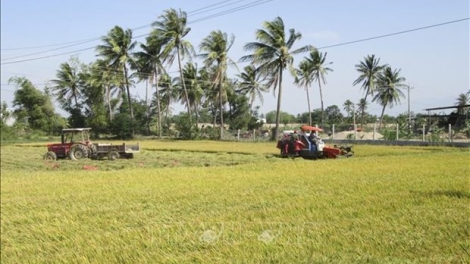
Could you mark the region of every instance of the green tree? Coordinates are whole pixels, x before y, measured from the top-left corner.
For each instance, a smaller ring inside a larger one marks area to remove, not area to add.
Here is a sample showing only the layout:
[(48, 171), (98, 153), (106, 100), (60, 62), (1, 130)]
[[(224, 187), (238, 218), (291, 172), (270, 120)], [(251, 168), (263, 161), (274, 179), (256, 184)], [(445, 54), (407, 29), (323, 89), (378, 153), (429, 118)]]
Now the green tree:
[(247, 51), (253, 51), (253, 54), (244, 56), (239, 60), (243, 62), (248, 61), (258, 65), (257, 70), (263, 76), (268, 77), (267, 87), (273, 87), (274, 92), (278, 88), (276, 116), (276, 124), (272, 140), (278, 137), (281, 108), (282, 90), (282, 84), (283, 70), (289, 69), (292, 74), (294, 71), (293, 67), (294, 55), (309, 51), (314, 47), (307, 45), (297, 49), (291, 50), (297, 40), (301, 39), (301, 33), (295, 31), (295, 29), (290, 29), (287, 36), (284, 23), (280, 17), (276, 17), (273, 21), (264, 21), (263, 28), (256, 31), (256, 38), (259, 42), (252, 42), (248, 43), (243, 47)]
[(51, 98), (48, 94), (39, 90), (27, 79), (23, 77), (13, 77), (9, 79), (9, 83), (15, 84), (16, 88), (14, 95), (13, 105), (15, 108), (13, 112), (17, 122), (23, 123), (26, 128), (30, 128), (34, 130), (38, 130), (52, 134), (57, 127), (63, 124), (59, 119), (59, 116), (55, 114)]
[[(165, 73), (160, 75), (159, 88), (159, 92), (161, 96), (162, 110), (165, 114), (165, 121), (166, 119), (167, 121), (170, 116), (171, 112), (171, 104), (177, 100), (178, 100), (179, 81), (175, 78), (172, 78), (169, 74)], [(152, 104), (156, 105), (156, 101)]]
[(197, 56), (203, 59), (206, 67), (210, 67), (215, 66), (215, 71), (212, 80), (214, 85), (218, 86), (219, 109), (220, 113), (220, 137), (222, 140), (223, 134), (224, 123), (223, 120), (223, 95), (227, 92), (223, 90), (226, 79), (226, 72), (229, 65), (235, 65), (234, 61), (228, 57), (228, 53), (234, 42), (235, 38), (233, 35), (229, 38), (227, 34), (219, 30), (213, 31), (207, 37), (203, 39), (199, 47), (202, 53)]
[(85, 118), (84, 122), (85, 126), (92, 128), (93, 136), (98, 137), (100, 133), (106, 133), (108, 128), (107, 112), (106, 105), (106, 87), (102, 81), (95, 81), (101, 78), (103, 69), (102, 70), (100, 62), (95, 62), (88, 66), (84, 67), (80, 73), (80, 79), (83, 80), (82, 89), (83, 98), (84, 98), (82, 106)]
[(357, 108), (358, 110), (361, 114), (361, 123), (363, 124), (365, 120), (367, 114), (366, 110), (367, 111), (369, 103), (367, 102), (365, 98), (361, 98), (357, 104)]
[(470, 103), (470, 92), (466, 93), (461, 93), (456, 99), (455, 105), (458, 107), (458, 114), (463, 115), (470, 109), (468, 106)]
[[(196, 124), (196, 128), (198, 127), (199, 119), (198, 110), (200, 106), (203, 95), (203, 89), (202, 89), (198, 75), (198, 70), (197, 65), (187, 61), (183, 69), (183, 75), (184, 79), (177, 78), (177, 82), (179, 83), (178, 87), (183, 87), (183, 81), (187, 91), (188, 98), (189, 100), (189, 104), (195, 116)], [(185, 95), (184, 93), (180, 93), (179, 98), (182, 101), (184, 101)]]
[(160, 20), (153, 22), (152, 25), (156, 30), (157, 35), (166, 40), (165, 46), (162, 52), (162, 58), (167, 61), (170, 66), (172, 64), (176, 55), (178, 62), (178, 66), (185, 96), (186, 107), (187, 107), (189, 121), (191, 122), (191, 110), (188, 93), (185, 84), (183, 73), (182, 59), (187, 55), (190, 55), (195, 53), (191, 43), (183, 38), (190, 32), (191, 28), (187, 26), (187, 13), (180, 10), (179, 12), (174, 9), (164, 10), (164, 14), (159, 17)]
[(328, 72), (334, 71), (330, 68), (326, 66), (332, 64), (332, 62), (328, 62), (328, 63), (325, 62), (327, 54), (328, 53), (322, 53), (315, 49), (310, 52), (309, 57), (305, 57), (308, 62), (308, 63), (312, 64), (313, 78), (315, 80), (318, 82), (320, 95), (321, 105), (322, 116), (321, 121), (321, 127), (323, 127), (324, 123), (324, 109), (322, 89), (321, 84), (326, 84), (326, 80), (325, 76), (329, 73)]
[(340, 109), (337, 105), (333, 105), (327, 107), (324, 112), (326, 119), (325, 119), (328, 125), (329, 124), (331, 127), (333, 124), (337, 124), (342, 123), (343, 117), (343, 116)]
[[(203, 104), (202, 102), (203, 107), (207, 108), (211, 114), (212, 118), (213, 128), (215, 128), (217, 121), (218, 112), (219, 91), (217, 86), (212, 81), (216, 71), (215, 66), (210, 67), (202, 67), (199, 71), (199, 78), (201, 85), (204, 92)], [(226, 96), (223, 95), (222, 100), (227, 100)], [(220, 135), (220, 128), (217, 134)]]
[[(281, 111), (280, 116), (281, 124), (282, 122), (285, 126), (286, 125), (291, 122), (293, 122), (297, 119), (293, 115), (287, 112)], [(267, 113), (266, 114), (266, 122), (269, 123), (274, 123), (276, 119), (277, 113), (277, 111), (271, 111)]]
[(11, 116), (11, 112), (12, 111), (8, 110), (8, 105), (4, 100), (1, 105), (1, 110), (0, 114), (1, 120), (2, 125), (6, 125), (7, 123), (7, 122)]
[[(361, 83), (361, 88), (365, 90), (365, 95), (364, 99), (367, 103), (367, 98), (369, 94), (373, 96), (376, 90), (376, 84), (378, 77), (380, 73), (387, 65), (380, 65), (380, 58), (376, 58), (374, 54), (373, 55), (369, 55), (364, 58), (364, 61), (362, 61), (358, 64), (355, 65), (357, 71), (360, 75), (353, 83), (354, 86)], [(364, 123), (364, 112), (361, 112), (361, 127)]]
[[(137, 43), (132, 40), (132, 29), (123, 30), (120, 26), (116, 26), (109, 31), (107, 35), (101, 38), (103, 44), (96, 47), (99, 56), (101, 56), (112, 68), (115, 74), (122, 74), (126, 91), (127, 100), (131, 123), (133, 122), (134, 117), (130, 91), (130, 85), (128, 69), (128, 64), (132, 58), (131, 53)], [(132, 131), (134, 131), (133, 126), (132, 127)]]
[(404, 87), (405, 78), (400, 76), (400, 70), (398, 69), (393, 70), (388, 66), (378, 75), (377, 89), (377, 93), (373, 99), (375, 101), (379, 103), (383, 107), (382, 109), (379, 127), (379, 131), (380, 130), (382, 123), (385, 109), (388, 105), (391, 108), (395, 104), (399, 103), (401, 98), (405, 97), (404, 93), (399, 89)]
[(140, 77), (139, 79), (148, 81), (151, 77), (153, 86), (155, 89), (156, 100), (155, 101), (157, 105), (157, 129), (159, 137), (162, 137), (162, 126), (161, 103), (159, 89), (158, 90), (159, 84), (158, 83), (160, 74), (165, 72), (163, 65), (162, 51), (165, 44), (167, 40), (166, 40), (159, 36), (157, 31), (153, 30), (150, 36), (146, 38), (146, 44), (140, 44), (141, 51), (134, 53), (135, 61), (136, 66), (134, 66), (135, 70), (139, 73)]
[(264, 101), (262, 93), (267, 92), (269, 88), (260, 81), (260, 75), (256, 71), (255, 67), (253, 65), (249, 65), (244, 67), (244, 71), (236, 76), (241, 80), (238, 84), (237, 92), (241, 94), (249, 97), (249, 102), (252, 106), (257, 96), (263, 105)]
[(116, 104), (113, 104), (113, 96), (117, 95), (118, 101), (114, 100), (117, 104), (121, 98), (122, 98), (121, 93), (122, 93), (121, 84), (123, 83), (122, 78), (124, 76), (115, 74), (112, 68), (106, 61), (102, 59), (97, 59), (91, 66), (91, 70), (89, 78), (85, 80), (90, 86), (97, 87), (101, 87), (104, 92), (105, 101), (109, 118), (108, 120), (111, 121), (113, 120), (113, 114), (115, 110)]
[(343, 109), (346, 111), (348, 120), (351, 120), (352, 115), (355, 114), (354, 107), (355, 107), (353, 102), (352, 101), (348, 99), (349, 100), (346, 100), (343, 104)]
[(248, 103), (248, 99), (246, 96), (236, 93), (231, 93), (228, 98), (229, 109), (228, 116), (228, 123), (231, 130), (242, 129), (247, 128), (248, 124), (249, 124), (252, 117), (250, 113), (250, 108)]
[(78, 65), (72, 61), (71, 63), (67, 62), (61, 64), (59, 69), (56, 74), (57, 79), (51, 80), (53, 84), (51, 88), (58, 101), (61, 105), (63, 109), (67, 111), (72, 108), (81, 109), (78, 101), (81, 95), (81, 81), (79, 77), (80, 69), (78, 69)]

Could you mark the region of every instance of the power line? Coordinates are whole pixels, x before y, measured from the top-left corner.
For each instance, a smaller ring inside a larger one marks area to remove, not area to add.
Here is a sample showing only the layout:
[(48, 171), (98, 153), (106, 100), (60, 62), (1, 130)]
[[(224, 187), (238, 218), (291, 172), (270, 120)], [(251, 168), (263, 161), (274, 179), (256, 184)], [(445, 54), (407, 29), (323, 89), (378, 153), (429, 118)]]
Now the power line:
[[(190, 15), (188, 14), (197, 15), (199, 13), (204, 13), (214, 10), (222, 8), (228, 6), (233, 5), (240, 2), (247, 1), (245, 0), (238, 0), (238, 1), (226, 4), (221, 6), (215, 7), (213, 7), (207, 10), (203, 10), (199, 11), (197, 10), (190, 13), (187, 14)], [(226, 2), (230, 2), (228, 1), (223, 1)]]
[[(454, 20), (422, 27), (382, 35), (341, 43), (317, 48), (318, 49), (323, 49), (341, 46), (348, 45), (361, 42), (398, 35), (427, 29), (446, 25), (454, 23), (462, 22), (470, 19), (470, 18), (461, 18), (463, 19)], [(206, 17), (187, 23), (195, 23), (210, 19), (215, 17), (245, 9), (253, 6), (269, 2), (275, 0), (265, 0), (263, 1), (254, 1), (259, 3), (249, 5), (242, 8), (239, 7), (216, 14), (210, 15)], [(91, 47), (83, 49), (46, 56), (28, 59), (16, 61), (8, 62), (1, 63), (0, 65), (4, 65), (24, 62), (36, 60), (58, 56), (88, 50), (95, 48), (96, 47)], [(145, 36), (150, 34), (142, 34), (133, 38), (137, 38)]]
[[(234, 8), (217, 13), (200, 18), (194, 21), (189, 21), (188, 24), (191, 24), (204, 21), (210, 19), (227, 14), (235, 12), (249, 8), (255, 6), (269, 2), (273, 1), (275, 0), (257, 0), (253, 2), (248, 4), (247, 4)], [(6, 62), (1, 63), (1, 65), (4, 65), (18, 63), (35, 60), (64, 55), (87, 50), (93, 49), (96, 47), (91, 47), (73, 51), (56, 54), (35, 58)], [(97, 40), (99, 40), (101, 37), (85, 41), (80, 43), (74, 44), (68, 46), (40, 52), (9, 58), (2, 59), (2, 61), (7, 60), (15, 59), (16, 58), (27, 57), (32, 55), (36, 55), (56, 50), (62, 49), (73, 46), (79, 45)], [(150, 35), (150, 33), (142, 34), (132, 38), (135, 39), (145, 36)], [(146, 25), (136, 28), (138, 29), (151, 26), (151, 24)], [(205, 8), (213, 6), (218, 4), (214, 4), (203, 8)], [(226, 2), (228, 0), (217, 3), (220, 4)], [(234, 3), (241, 2), (238, 1)]]
[[(23, 55), (15, 57), (2, 59), (2, 60), (8, 60), (20, 57), (24, 57), (38, 54), (56, 50), (63, 49), (74, 46), (80, 45), (86, 43), (92, 42), (101, 39), (101, 37), (96, 37), (94, 38), (86, 39), (60, 43), (47, 45), (30, 47), (10, 48), (2, 48), (3, 51), (17, 50), (34, 49), (50, 47), (68, 45), (66, 46), (44, 51), (30, 54)], [(186, 14), (200, 13), (204, 13), (209, 11), (227, 6), (227, 5), (220, 7), (209, 9), (209, 8), (229, 2), (234, 0), (226, 0), (222, 1), (188, 12)], [(151, 24), (148, 24), (131, 29), (133, 31), (139, 30), (145, 28), (151, 27)], [(240, 0), (235, 3), (236, 3), (247, 0)], [(235, 4), (231, 3), (230, 5)]]
[(468, 16), (467, 18), (457, 19), (459, 20), (454, 20), (437, 24), (411, 29), (383, 35), (362, 39), (331, 45), (318, 48), (316, 49), (324, 49), (334, 47), (347, 45), (366, 41), (383, 38), (398, 35), (422, 30), (446, 25), (454, 23), (462, 22), (470, 19)]

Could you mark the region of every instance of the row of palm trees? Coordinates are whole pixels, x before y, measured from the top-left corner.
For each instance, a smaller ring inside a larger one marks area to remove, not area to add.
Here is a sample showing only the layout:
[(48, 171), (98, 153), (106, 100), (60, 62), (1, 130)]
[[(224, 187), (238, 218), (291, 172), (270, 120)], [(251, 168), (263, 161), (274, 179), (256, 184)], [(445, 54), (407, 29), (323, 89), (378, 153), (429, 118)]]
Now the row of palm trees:
[(387, 106), (392, 107), (400, 102), (400, 98), (404, 98), (405, 96), (401, 89), (405, 87), (405, 78), (400, 76), (400, 69), (393, 69), (387, 64), (380, 65), (380, 58), (376, 58), (375, 55), (368, 55), (360, 63), (355, 65), (357, 72), (361, 74), (353, 83), (354, 86), (360, 84), (362, 89), (365, 91), (365, 97), (359, 104), (361, 110), (361, 126), (363, 125), (364, 115), (367, 104), (367, 99), (368, 95), (374, 96), (372, 101), (376, 102), (382, 106), (379, 128), (380, 129), (383, 121), (384, 111)]
[[(223, 110), (230, 88), (238, 93), (249, 97), (251, 104), (258, 98), (263, 102), (262, 94), (270, 89), (277, 93), (276, 125), (273, 137), (277, 138), (280, 118), (284, 71), (291, 73), (297, 85), (304, 88), (307, 92), (308, 110), (310, 112), (309, 88), (314, 82), (318, 83), (320, 93), (323, 127), (324, 111), (322, 84), (326, 83), (326, 75), (333, 70), (329, 67), (332, 63), (326, 61), (326, 53), (321, 53), (311, 45), (293, 48), (302, 35), (294, 29), (287, 30), (282, 19), (278, 16), (272, 21), (265, 21), (260, 29), (256, 30), (256, 41), (247, 43), (244, 48), (249, 54), (240, 58), (239, 62), (250, 62), (238, 76), (238, 80), (229, 79), (226, 72), (229, 66), (237, 67), (235, 62), (227, 55), (236, 38), (218, 30), (212, 31), (199, 45), (200, 54), (196, 54), (194, 47), (185, 38), (191, 30), (187, 25), (187, 14), (180, 10), (168, 9), (152, 25), (153, 29), (144, 43), (134, 42), (131, 29), (125, 30), (118, 26), (110, 30), (106, 36), (102, 37), (102, 43), (95, 48), (99, 58), (93, 65), (86, 81), (88, 85), (102, 89), (109, 115), (109, 120), (113, 120), (113, 96), (126, 99), (131, 123), (134, 118), (130, 89), (134, 80), (151, 83), (155, 90), (155, 104), (157, 116), (157, 130), (161, 137), (162, 113), (169, 110), (170, 104), (177, 100), (181, 101), (185, 106), (191, 123), (193, 114), (197, 117), (198, 108), (205, 104), (219, 113), (220, 137), (222, 137), (224, 124)], [(354, 85), (361, 83), (366, 92), (364, 100), (366, 105), (369, 94), (383, 106), (382, 117), (385, 107), (397, 103), (403, 94), (400, 89), (405, 78), (399, 76), (401, 70), (392, 70), (388, 65), (379, 65), (379, 60), (373, 54), (355, 67), (360, 74)], [(83, 83), (78, 76), (77, 69), (68, 63), (63, 63), (57, 73), (57, 79), (52, 81), (54, 94), (63, 105), (79, 107), (78, 98), (81, 92), (80, 87)], [(166, 69), (172, 66), (176, 58), (178, 66), (179, 77), (172, 79)], [(190, 61), (183, 65), (184, 60), (193, 57), (200, 58), (203, 63), (202, 69)], [(308, 53), (295, 69), (293, 57), (303, 53)], [(141, 50), (133, 51), (138, 46)]]

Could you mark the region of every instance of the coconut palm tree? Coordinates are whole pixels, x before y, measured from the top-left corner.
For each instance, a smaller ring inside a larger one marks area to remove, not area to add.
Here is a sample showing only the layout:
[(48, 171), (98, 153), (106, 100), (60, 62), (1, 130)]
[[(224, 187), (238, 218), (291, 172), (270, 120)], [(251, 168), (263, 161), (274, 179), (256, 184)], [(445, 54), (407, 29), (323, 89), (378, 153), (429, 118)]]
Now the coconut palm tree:
[(324, 122), (324, 107), (322, 91), (321, 83), (326, 84), (326, 80), (325, 76), (329, 73), (328, 72), (334, 71), (330, 68), (326, 66), (332, 64), (332, 62), (328, 62), (328, 63), (325, 62), (327, 54), (328, 53), (322, 53), (315, 49), (310, 52), (309, 57), (304, 58), (308, 61), (308, 63), (312, 64), (313, 78), (313, 80), (316, 80), (318, 82), (320, 95), (321, 105), (322, 116), (321, 121), (321, 125), (323, 128)]
[(93, 87), (102, 87), (104, 91), (104, 95), (106, 104), (108, 109), (109, 121), (113, 121), (113, 112), (112, 97), (117, 94), (117, 98), (121, 99), (122, 88), (121, 84), (123, 83), (122, 79), (123, 75), (116, 75), (112, 68), (108, 64), (107, 62), (101, 59), (97, 59), (93, 64), (92, 63), (90, 76), (87, 80), (88, 84)]
[[(103, 44), (96, 47), (99, 56), (101, 56), (112, 68), (116, 74), (123, 74), (124, 86), (126, 89), (127, 102), (129, 107), (131, 122), (133, 124), (134, 117), (129, 86), (130, 85), (128, 69), (127, 65), (128, 65), (131, 59), (131, 53), (137, 43), (132, 40), (132, 30), (130, 29), (125, 30), (118, 26), (116, 26), (109, 31), (107, 35), (101, 38)], [(132, 136), (134, 133), (134, 128), (132, 125)]]
[(364, 99), (366, 98), (361, 98), (357, 104), (357, 108), (359, 112), (360, 112), (364, 119), (369, 103)]
[(354, 107), (355, 107), (353, 102), (352, 101), (348, 99), (349, 100), (346, 100), (343, 104), (343, 108), (346, 112), (348, 116), (348, 119), (352, 118), (351, 117), (354, 113)]
[[(194, 112), (196, 119), (196, 127), (198, 127), (199, 119), (198, 109), (199, 109), (203, 95), (203, 91), (201, 85), (198, 74), (198, 69), (196, 64), (187, 61), (183, 69), (183, 75), (184, 79), (176, 78), (177, 84), (178, 82), (178, 87), (182, 87), (182, 81), (184, 80), (187, 91), (190, 106)], [(178, 97), (181, 101), (184, 101), (185, 93), (180, 93)]]
[(388, 66), (378, 75), (377, 82), (377, 92), (373, 99), (375, 101), (379, 103), (383, 107), (380, 119), (379, 130), (380, 130), (382, 123), (383, 119), (384, 111), (387, 106), (391, 107), (395, 104), (399, 103), (401, 98), (405, 97), (404, 93), (400, 89), (406, 86), (404, 83), (406, 79), (400, 76), (400, 69), (391, 70), (393, 69)]
[[(364, 98), (367, 102), (367, 98), (369, 94), (373, 96), (376, 90), (376, 84), (379, 73), (388, 65), (380, 65), (380, 58), (376, 58), (374, 54), (364, 57), (363, 61), (355, 65), (356, 69), (360, 74), (359, 76), (353, 83), (354, 86), (362, 82), (361, 88), (365, 90), (365, 96)], [(364, 112), (361, 112), (361, 128), (364, 123)]]
[(183, 89), (185, 96), (185, 100), (190, 122), (191, 120), (191, 109), (187, 90), (185, 85), (183, 73), (182, 59), (187, 55), (190, 56), (195, 53), (193, 47), (190, 42), (184, 39), (183, 38), (190, 32), (191, 28), (187, 26), (187, 13), (182, 11), (177, 11), (174, 9), (168, 9), (158, 18), (161, 19), (154, 22), (151, 25), (156, 28), (157, 35), (166, 40), (165, 46), (162, 52), (162, 58), (167, 61), (171, 67), (176, 54), (181, 81), (182, 80)]
[[(208, 108), (212, 115), (213, 125), (214, 129), (216, 127), (218, 103), (219, 99), (219, 94), (218, 87), (213, 85), (213, 76), (217, 70), (215, 65), (211, 67), (202, 67), (199, 71), (198, 75), (203, 92), (203, 104), (202, 102), (203, 107)], [(226, 95), (221, 100), (227, 100)]]
[(78, 97), (80, 97), (81, 92), (79, 72), (78, 74), (76, 67), (67, 62), (61, 64), (59, 69), (56, 74), (57, 79), (51, 80), (53, 84), (52, 89), (54, 95), (63, 106), (65, 108), (73, 108), (80, 109), (78, 102)]
[(177, 100), (178, 100), (178, 96), (179, 84), (177, 79), (176, 78), (172, 78), (169, 74), (165, 73), (164, 73), (160, 75), (160, 76), (158, 84), (159, 93), (161, 96), (162, 109), (165, 113), (165, 119), (167, 120), (170, 114), (171, 110), (171, 104)]
[(314, 65), (311, 63), (306, 59), (299, 63), (299, 68), (295, 70), (296, 74), (296, 75), (294, 83), (300, 87), (304, 87), (306, 91), (308, 107), (309, 119), (309, 125), (312, 125), (311, 107), (310, 103), (309, 94), (309, 88), (314, 80)]
[(252, 106), (257, 96), (263, 105), (264, 101), (262, 94), (263, 92), (267, 92), (269, 88), (264, 84), (260, 80), (260, 75), (256, 71), (254, 65), (249, 65), (244, 67), (244, 71), (236, 76), (241, 80), (238, 84), (237, 92), (248, 97), (249, 96), (250, 104)]
[(159, 85), (158, 86), (159, 75), (165, 72), (163, 65), (162, 51), (165, 44), (166, 44), (166, 40), (158, 36), (156, 31), (154, 29), (150, 36), (146, 38), (146, 44), (140, 44), (141, 49), (142, 51), (134, 53), (135, 61), (135, 67), (136, 72), (140, 75), (140, 79), (148, 80), (152, 78), (152, 86), (155, 87), (155, 91), (157, 108), (157, 129), (160, 137), (162, 137), (162, 131), (160, 98), (160, 94), (158, 89)]
[(228, 53), (234, 42), (235, 38), (232, 34), (229, 39), (227, 34), (219, 30), (213, 31), (207, 37), (203, 39), (199, 47), (202, 53), (197, 56), (204, 60), (205, 67), (215, 66), (215, 73), (212, 77), (213, 84), (218, 86), (219, 107), (220, 117), (220, 137), (222, 140), (223, 134), (223, 130), (224, 126), (223, 119), (223, 106), (224, 102), (222, 99), (224, 96), (224, 89), (223, 91), (226, 76), (226, 72), (229, 65), (235, 66), (236, 65), (234, 61), (228, 57)]
[(244, 47), (245, 51), (252, 51), (252, 54), (244, 56), (239, 60), (242, 62), (251, 62), (257, 65), (256, 71), (260, 73), (262, 77), (268, 77), (267, 87), (273, 87), (274, 92), (278, 89), (276, 116), (276, 123), (275, 130), (273, 134), (274, 139), (278, 137), (281, 107), (282, 91), (282, 85), (283, 71), (287, 69), (294, 73), (293, 63), (294, 59), (293, 56), (314, 49), (310, 44), (294, 50), (292, 49), (296, 41), (301, 39), (301, 33), (294, 30), (296, 29), (290, 29), (287, 35), (284, 23), (280, 17), (276, 17), (273, 21), (265, 21), (261, 29), (256, 30), (256, 38), (259, 42), (253, 42), (247, 43)]
[(456, 98), (456, 102), (455, 105), (458, 106), (458, 114), (463, 115), (465, 114), (466, 110), (467, 108), (468, 110), (468, 105), (470, 105), (470, 91), (465, 94), (465, 93), (458, 94), (460, 95)]

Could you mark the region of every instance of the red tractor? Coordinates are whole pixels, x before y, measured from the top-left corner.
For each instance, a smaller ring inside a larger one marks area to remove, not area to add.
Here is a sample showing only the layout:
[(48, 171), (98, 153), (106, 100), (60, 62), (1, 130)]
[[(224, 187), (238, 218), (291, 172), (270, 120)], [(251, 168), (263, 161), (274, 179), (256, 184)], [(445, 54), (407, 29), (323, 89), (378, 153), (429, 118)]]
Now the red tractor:
[(44, 159), (49, 160), (55, 160), (58, 158), (65, 158), (69, 157), (70, 159), (75, 160), (91, 157), (96, 153), (97, 149), (96, 145), (92, 144), (90, 140), (89, 135), (91, 128), (71, 128), (67, 129), (63, 129), (61, 135), (61, 143), (48, 144), (47, 147), (48, 152), (44, 155)]

